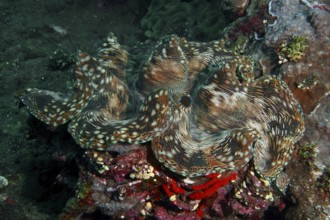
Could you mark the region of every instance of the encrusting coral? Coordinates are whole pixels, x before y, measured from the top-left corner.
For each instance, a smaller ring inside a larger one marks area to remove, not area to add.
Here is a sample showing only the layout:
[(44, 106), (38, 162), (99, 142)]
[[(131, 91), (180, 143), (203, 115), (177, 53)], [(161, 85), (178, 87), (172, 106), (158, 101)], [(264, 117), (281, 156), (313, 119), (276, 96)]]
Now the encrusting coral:
[[(75, 83), (74, 92), (71, 96), (46, 90), (30, 89), (20, 98), (34, 116), (51, 126), (56, 126), (69, 122), (68, 129), (75, 140), (98, 166), (101, 177), (95, 178), (90, 191), (99, 195), (106, 191), (113, 195), (117, 195), (118, 201), (112, 201), (111, 196), (96, 196), (88, 199), (99, 208), (101, 203), (117, 207), (110, 211), (103, 207), (104, 213), (115, 216), (153, 215), (157, 217), (191, 215), (203, 216), (203, 211), (208, 209), (206, 201), (216, 193), (229, 201), (232, 210), (240, 214), (250, 214), (257, 210), (266, 208), (281, 195), (276, 186), (276, 181), (289, 161), (294, 144), (299, 140), (304, 130), (303, 114), (299, 105), (284, 82), (277, 77), (265, 76), (255, 79), (253, 71), (253, 61), (249, 58), (224, 49), (220, 40), (207, 43), (190, 42), (175, 35), (168, 36), (159, 41), (148, 60), (139, 73), (135, 88), (127, 88), (125, 67), (128, 60), (128, 54), (119, 44), (115, 36), (111, 33), (95, 58), (85, 53), (80, 53), (75, 70)], [(144, 97), (144, 101), (138, 111), (132, 112), (128, 107), (132, 101), (130, 97)], [(164, 200), (164, 195), (177, 209), (167, 212), (159, 201)], [(139, 205), (128, 199), (135, 196), (145, 205)], [(139, 207), (140, 212), (132, 213), (131, 207)], [(150, 143), (152, 147), (140, 145), (145, 142)], [(118, 157), (110, 152), (120, 152)], [(222, 215), (218, 207), (217, 215)], [(233, 192), (230, 198), (226, 196)]]

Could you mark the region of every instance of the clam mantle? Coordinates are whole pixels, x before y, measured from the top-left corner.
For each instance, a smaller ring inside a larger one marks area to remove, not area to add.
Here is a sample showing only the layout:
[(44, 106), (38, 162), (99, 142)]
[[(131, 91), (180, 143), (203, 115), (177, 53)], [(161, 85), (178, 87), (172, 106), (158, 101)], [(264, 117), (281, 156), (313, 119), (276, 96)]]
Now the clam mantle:
[[(95, 58), (85, 53), (80, 53), (74, 72), (75, 76), (74, 91), (69, 95), (56, 92), (29, 88), (20, 98), (34, 116), (51, 126), (58, 126), (68, 122), (68, 130), (79, 145), (87, 150), (100, 152), (116, 150), (113, 146), (121, 142), (134, 146), (141, 143), (150, 142), (152, 151), (157, 160), (171, 171), (181, 176), (192, 178), (218, 173), (247, 170), (249, 181), (242, 182), (243, 188), (249, 188), (249, 184), (260, 181), (266, 187), (276, 179), (290, 159), (294, 144), (300, 139), (304, 130), (303, 114), (300, 106), (284, 82), (275, 76), (264, 76), (254, 79), (253, 62), (249, 57), (236, 54), (223, 48), (220, 40), (206, 43), (190, 42), (175, 35), (165, 37), (157, 43), (150, 56), (139, 71), (134, 88), (128, 88), (126, 78), (126, 67), (128, 60), (128, 54), (121, 46), (114, 35), (110, 34)], [(248, 190), (257, 197), (270, 198), (267, 190), (256, 190), (253, 186)], [(128, 107), (136, 102), (141, 96), (141, 106), (136, 112)], [(237, 198), (244, 200), (244, 189), (237, 189), (235, 194)]]

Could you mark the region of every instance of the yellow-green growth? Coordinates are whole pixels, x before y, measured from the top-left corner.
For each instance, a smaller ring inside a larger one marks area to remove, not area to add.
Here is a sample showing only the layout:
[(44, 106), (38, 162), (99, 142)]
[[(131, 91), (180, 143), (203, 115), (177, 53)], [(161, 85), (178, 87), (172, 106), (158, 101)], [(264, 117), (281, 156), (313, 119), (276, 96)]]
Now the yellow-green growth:
[(317, 155), (317, 151), (318, 147), (316, 143), (307, 143), (305, 144), (300, 146), (299, 153), (300, 158), (308, 164), (308, 165), (313, 166), (314, 162), (315, 159)]
[(305, 51), (308, 46), (307, 45), (308, 41), (306, 37), (302, 36), (293, 36), (287, 41), (283, 42), (280, 46), (278, 54), (280, 61), (279, 63), (284, 63), (288, 61), (296, 62), (303, 58), (304, 54), (305, 56)]

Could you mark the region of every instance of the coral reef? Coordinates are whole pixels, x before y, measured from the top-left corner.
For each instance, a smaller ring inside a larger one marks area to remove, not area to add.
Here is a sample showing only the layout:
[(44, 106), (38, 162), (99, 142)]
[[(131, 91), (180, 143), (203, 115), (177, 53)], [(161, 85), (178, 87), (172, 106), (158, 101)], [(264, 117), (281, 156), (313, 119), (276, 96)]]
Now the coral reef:
[[(260, 41), (247, 49), (254, 53), (253, 57), (258, 58), (263, 61), (268, 60), (268, 62), (260, 62), (269, 73), (278, 74), (287, 84), (295, 97), (301, 105), (305, 116), (305, 123), (306, 129), (304, 137), (300, 140), (294, 151), (292, 163), (287, 167), (285, 172), (290, 180), (287, 191), (287, 198), (285, 218), (290, 219), (328, 219), (330, 215), (329, 206), (329, 194), (326, 186), (320, 183), (326, 175), (326, 171), (329, 166), (330, 145), (329, 144), (329, 103), (330, 75), (328, 69), (330, 58), (330, 42), (329, 38), (330, 34), (329, 29), (330, 18), (328, 2), (312, 1), (306, 1), (290, 0), (278, 1), (274, 0), (269, 2), (269, 11), (276, 19), (275, 24), (268, 25), (264, 37), (257, 40)], [(285, 59), (276, 59), (276, 58), (283, 42), (289, 42), (284, 45), (286, 53), (289, 51), (287, 47), (291, 42), (295, 42), (293, 46), (288, 46), (294, 51), (298, 49), (298, 53), (294, 53), (298, 59), (291, 60), (284, 54)], [(282, 62), (286, 59), (289, 62)]]
[[(329, 105), (330, 79), (328, 68), (330, 60), (330, 30), (328, 27), (330, 23), (330, 14), (326, 6), (322, 7), (318, 7), (314, 1), (316, 7), (308, 7), (298, 1), (290, 0), (283, 2), (273, 1), (272, 6), (272, 10), (278, 17), (276, 25), (269, 28), (264, 40), (264, 46), (271, 48), (278, 48), (284, 40), (289, 42), (292, 36), (301, 36), (305, 39), (308, 39), (304, 53), (305, 55), (299, 60), (295, 62), (288, 62), (281, 65), (278, 71), (279, 75), (283, 76), (283, 80), (287, 83), (295, 97), (299, 101), (306, 116), (306, 128), (305, 137), (301, 140), (311, 143), (317, 144), (317, 155), (315, 160), (319, 168), (323, 169), (322, 166), (329, 166), (330, 145), (328, 141), (329, 131), (329, 124), (328, 122), (329, 114), (327, 109)], [(290, 14), (286, 13), (288, 11), (292, 12)]]
[[(55, 127), (68, 122), (68, 130), (75, 140), (84, 150), (92, 169), (81, 166), (79, 188), (75, 198), (69, 202), (61, 219), (67, 219), (100, 210), (103, 214), (115, 217), (130, 218), (140, 216), (154, 216), (163, 220), (170, 216), (179, 218), (188, 216), (192, 218), (224, 216), (224, 208), (218, 203), (223, 202), (235, 213), (245, 215), (261, 215), (270, 204), (275, 204), (283, 193), (278, 189), (285, 188), (281, 182), (283, 169), (290, 160), (294, 145), (304, 133), (304, 119), (300, 106), (285, 83), (277, 77), (271, 76), (255, 77), (253, 62), (250, 57), (239, 55), (222, 47), (221, 41), (214, 41), (206, 43), (190, 42), (175, 35), (165, 37), (157, 43), (150, 56), (137, 75), (136, 88), (126, 86), (126, 67), (128, 60), (128, 54), (119, 44), (115, 36), (111, 33), (95, 58), (85, 53), (80, 53), (74, 72), (76, 80), (73, 93), (69, 95), (46, 90), (29, 89), (20, 98), (34, 116), (49, 125)], [(135, 108), (136, 102), (142, 102), (140, 109)]]
[[(329, 31), (328, 27), (330, 20), (329, 11), (317, 8), (307, 9), (305, 5), (301, 4), (295, 0), (282, 2), (274, 1), (272, 4), (272, 10), (278, 17), (276, 25), (268, 27), (269, 30), (265, 36), (264, 42), (264, 46), (268, 48), (274, 48), (275, 51), (279, 51), (283, 42), (293, 43), (292, 49), (297, 54), (296, 58), (301, 58), (293, 62), (289, 62), (280, 66), (279, 74), (283, 76), (284, 79), (297, 99), (301, 104), (304, 112), (308, 114), (312, 112), (324, 95), (328, 92), (330, 87), (329, 83), (330, 81), (327, 66), (329, 59)], [(288, 57), (287, 61), (294, 61)], [(286, 13), (288, 11), (292, 12), (290, 14)], [(289, 52), (289, 47), (285, 50)], [(304, 56), (300, 56), (303, 51)], [(288, 56), (288, 54), (283, 56)]]

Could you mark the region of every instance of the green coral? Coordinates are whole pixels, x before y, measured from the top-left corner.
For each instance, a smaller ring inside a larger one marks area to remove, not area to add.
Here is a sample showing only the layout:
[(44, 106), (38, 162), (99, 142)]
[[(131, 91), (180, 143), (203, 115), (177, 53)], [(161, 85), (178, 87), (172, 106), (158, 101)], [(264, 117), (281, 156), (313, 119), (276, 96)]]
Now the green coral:
[(303, 36), (293, 36), (287, 41), (283, 42), (280, 46), (278, 54), (280, 61), (280, 63), (284, 63), (288, 61), (296, 62), (303, 58), (304, 54), (305, 56), (305, 51), (308, 46), (307, 44), (308, 42), (307, 38)]

